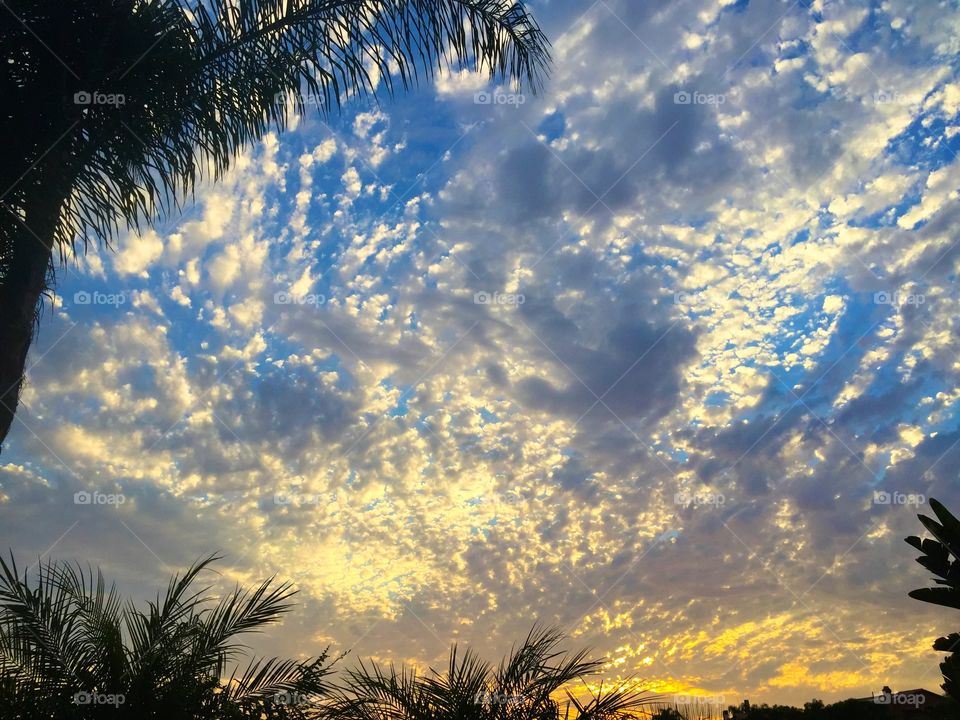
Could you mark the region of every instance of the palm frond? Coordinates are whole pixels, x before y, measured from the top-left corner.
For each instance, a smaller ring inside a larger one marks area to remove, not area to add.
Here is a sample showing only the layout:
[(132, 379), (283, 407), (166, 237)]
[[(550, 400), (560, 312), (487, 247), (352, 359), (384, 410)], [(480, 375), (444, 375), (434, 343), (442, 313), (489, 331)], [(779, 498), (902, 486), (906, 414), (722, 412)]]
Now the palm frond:
[(579, 720), (632, 720), (637, 717), (638, 712), (644, 708), (663, 701), (663, 697), (658, 695), (636, 690), (629, 686), (637, 684), (625, 682), (620, 684), (613, 689), (604, 693), (602, 685), (596, 694), (591, 693), (589, 699), (585, 701), (577, 698), (573, 693), (567, 690), (568, 706), (566, 714), (569, 715), (569, 706), (573, 707), (576, 713), (575, 717)]
[(123, 229), (138, 230), (177, 209), (201, 178), (220, 178), (240, 151), (272, 129), (285, 129), (293, 112), (304, 112), (309, 94), (321, 115), (336, 111), (350, 98), (389, 96), (447, 68), (473, 67), (499, 80), (510, 80), (535, 92), (546, 72), (549, 59), (548, 41), (522, 3), (512, 0), (86, 0), (80, 2), (6, 0), (0, 19), (0, 56), (7, 60), (0, 76), (0, 134), (17, 141), (0, 144), (0, 305), (16, 320), (0, 327), (0, 344), (10, 356), (0, 360), (0, 444), (7, 435), (18, 404), (26, 358), (57, 253), (61, 260), (94, 242), (109, 246)]
[[(448, 68), (473, 67), (499, 80), (509, 80), (536, 92), (548, 69), (550, 44), (523, 5), (512, 0), (158, 0), (144, 2), (96, 0), (75, 4), (48, 4), (33, 0), (10, 0), (11, 11), (30, 20), (31, 33), (13, 21), (9, 12), (0, 21), (8, 31), (0, 42), (5, 57), (16, 58), (9, 82), (0, 86), (12, 108), (9, 130), (29, 136), (26, 117), (49, 111), (54, 124), (34, 141), (12, 150), (8, 172), (0, 174), (0, 192), (12, 185), (3, 202), (11, 214), (5, 224), (13, 238), (31, 192), (61, 198), (55, 239), (62, 252), (92, 238), (109, 243), (124, 226), (136, 228), (172, 211), (202, 176), (219, 177), (244, 146), (261, 138), (271, 128), (285, 129), (291, 111), (304, 112), (308, 97), (323, 115), (336, 111), (350, 98), (393, 94)], [(54, 144), (58, 174), (45, 178), (46, 188), (16, 180)], [(60, 66), (34, 67), (32, 58), (44, 55), (35, 36), (63, 38), (53, 50), (90, 88)], [(99, 90), (124, 100), (121, 106), (76, 105), (74, 95)], [(93, 49), (85, 38), (102, 34), (107, 26), (113, 33)], [(60, 87), (62, 94), (49, 94), (49, 87)], [(56, 73), (56, 78), (40, 77), (41, 72)]]
[[(362, 663), (334, 688), (334, 700), (324, 705), (323, 716), (344, 720), (558, 720), (562, 717), (590, 720), (620, 720), (634, 716), (644, 707), (659, 700), (656, 696), (636, 690), (636, 684), (625, 683), (608, 692), (601, 691), (584, 700), (572, 691), (573, 685), (598, 672), (603, 662), (586, 659), (586, 650), (569, 655), (559, 649), (564, 636), (556, 630), (535, 626), (526, 637), (494, 670), (471, 652), (461, 652), (455, 644), (452, 648), (444, 672), (431, 671), (430, 675), (420, 675), (413, 670)], [(566, 698), (561, 707), (560, 695)]]
[(49, 688), (66, 688), (79, 679), (81, 657), (72, 641), (79, 622), (79, 608), (61, 581), (61, 570), (49, 562), (38, 562), (37, 585), (31, 590), (27, 570), (21, 578), (12, 555), (9, 564), (0, 557), (0, 624), (3, 628), (4, 656), (9, 658), (22, 673), (21, 677), (32, 682), (43, 683)]
[[(923, 554), (916, 561), (937, 576), (934, 580), (938, 587), (917, 589), (909, 592), (910, 597), (922, 601), (960, 610), (960, 523), (941, 502), (931, 498), (930, 505), (938, 519), (936, 520), (922, 514), (917, 516), (923, 525), (934, 537), (921, 539), (917, 536), (906, 537), (906, 542)], [(951, 653), (940, 666), (946, 682), (941, 686), (952, 698), (960, 700), (960, 650), (954, 640), (956, 633), (947, 637), (939, 638), (933, 648)]]
[[(327, 654), (308, 660), (269, 659), (252, 661), (243, 673), (226, 668), (228, 658), (239, 646), (232, 637), (255, 630), (288, 610), (291, 586), (267, 581), (249, 591), (239, 588), (218, 601), (194, 586), (200, 573), (220, 556), (215, 554), (202, 559), (171, 579), (165, 592), (143, 610), (130, 601), (124, 603), (99, 572), (50, 561), (39, 563), (35, 580), (19, 571), (13, 558), (0, 561), (0, 705), (11, 718), (48, 717), (74, 717), (76, 707), (72, 702), (75, 693), (122, 694), (131, 717), (248, 717), (257, 708), (275, 705), (279, 710), (275, 717), (296, 718), (296, 713), (316, 706), (320, 695), (326, 692)], [(299, 698), (295, 704), (286, 701), (289, 697)], [(273, 696), (285, 693), (283, 702)]]
[(254, 705), (281, 706), (286, 709), (310, 707), (315, 704), (318, 698), (327, 692), (328, 685), (325, 679), (330, 669), (324, 664), (328, 656), (324, 653), (316, 659), (306, 662), (276, 659), (252, 659), (241, 675), (234, 672), (224, 686), (222, 697), (232, 703), (245, 707)]

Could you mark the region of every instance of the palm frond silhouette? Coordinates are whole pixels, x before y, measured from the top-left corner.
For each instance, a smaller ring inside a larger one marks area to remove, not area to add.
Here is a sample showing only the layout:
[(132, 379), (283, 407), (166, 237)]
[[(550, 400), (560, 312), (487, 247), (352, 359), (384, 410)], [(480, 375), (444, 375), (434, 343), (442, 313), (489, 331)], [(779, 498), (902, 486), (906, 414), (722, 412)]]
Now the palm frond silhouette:
[(586, 651), (569, 655), (558, 649), (564, 637), (555, 630), (535, 627), (517, 648), (495, 668), (480, 660), (472, 651), (460, 652), (456, 645), (451, 650), (446, 670), (422, 675), (411, 669), (360, 663), (349, 675), (345, 684), (336, 686), (334, 700), (325, 703), (324, 716), (336, 720), (554, 720), (579, 718), (583, 720), (621, 720), (635, 717), (639, 709), (658, 700), (656, 696), (620, 686), (606, 692), (575, 694), (573, 690), (586, 690), (586, 679), (600, 670), (603, 661), (588, 660)]
[[(922, 514), (918, 515), (920, 521), (934, 537), (922, 539), (917, 536), (907, 537), (905, 541), (923, 554), (916, 561), (937, 576), (934, 580), (938, 587), (913, 590), (908, 595), (914, 599), (960, 610), (960, 521), (940, 502), (932, 498), (929, 503), (936, 516), (936, 520)], [(950, 653), (939, 666), (945, 681), (941, 687), (953, 699), (960, 701), (960, 633), (955, 633), (936, 639), (934, 650)]]
[(0, 444), (6, 438), (19, 401), (26, 358), (55, 266), (53, 261), (91, 243), (109, 244), (123, 227), (139, 228), (173, 211), (201, 177), (219, 178), (243, 146), (287, 125), (289, 110), (305, 111), (305, 93), (323, 114), (336, 111), (348, 97), (391, 95), (448, 68), (474, 67), (493, 77), (537, 89), (549, 61), (548, 42), (522, 3), (511, 0), (109, 0), (52, 3), (45, 0), (6, 0), (0, 9), (0, 52), (7, 62), (0, 77), (0, 130), (7, 141), (0, 146)]
[(211, 598), (207, 587), (196, 589), (197, 577), (220, 557), (212, 554), (171, 579), (165, 593), (142, 610), (107, 586), (102, 574), (76, 566), (48, 561), (39, 563), (34, 582), (27, 572), (20, 573), (12, 556), (9, 563), (0, 558), (0, 704), (5, 719), (18, 720), (110, 717), (119, 720), (130, 718), (306, 718), (328, 688), (326, 677), (331, 669), (326, 652), (311, 660), (251, 659), (244, 667), (240, 663), (244, 648), (237, 638), (275, 622), (291, 608), (290, 600), (295, 591), (287, 584), (268, 580), (250, 590), (239, 588), (222, 598)]

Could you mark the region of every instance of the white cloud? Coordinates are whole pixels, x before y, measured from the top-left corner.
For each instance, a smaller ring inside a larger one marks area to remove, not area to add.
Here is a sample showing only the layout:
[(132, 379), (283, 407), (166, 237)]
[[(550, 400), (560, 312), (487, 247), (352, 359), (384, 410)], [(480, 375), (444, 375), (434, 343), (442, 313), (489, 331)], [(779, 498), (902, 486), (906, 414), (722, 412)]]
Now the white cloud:
[(452, 97), (461, 99), (474, 96), (473, 94), (484, 89), (490, 82), (484, 74), (466, 69), (462, 69), (456, 72), (444, 74), (437, 76), (435, 83), (437, 94), (441, 97)]
[(128, 235), (113, 263), (115, 270), (122, 275), (138, 275), (144, 277), (148, 276), (146, 272), (164, 253), (164, 241), (155, 230), (149, 229), (139, 235), (133, 234)]

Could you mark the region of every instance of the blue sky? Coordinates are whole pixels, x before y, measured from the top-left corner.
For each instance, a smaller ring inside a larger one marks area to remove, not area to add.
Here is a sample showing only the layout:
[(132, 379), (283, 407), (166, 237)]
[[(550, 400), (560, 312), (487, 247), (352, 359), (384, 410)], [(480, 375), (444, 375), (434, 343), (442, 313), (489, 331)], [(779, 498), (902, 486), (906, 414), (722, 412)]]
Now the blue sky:
[[(883, 687), (938, 687), (934, 640), (946, 616), (905, 597), (927, 579), (901, 538), (918, 531), (917, 504), (932, 496), (959, 508), (956, 194), (960, 177), (959, 13), (929, 2), (530, 2), (553, 43), (554, 71), (539, 96), (495, 86), (468, 70), (439, 77), (379, 107), (356, 102), (332, 119), (306, 113), (289, 131), (246, 149), (220, 184), (202, 186), (182, 215), (69, 262), (32, 354), (25, 404), (0, 463), (0, 519), (18, 556), (52, 555), (97, 563), (131, 592), (149, 595), (170, 571), (215, 548), (224, 549), (223, 584), (279, 574), (300, 586), (302, 605), (263, 646), (276, 652), (314, 654), (329, 643), (360, 656), (427, 664), (458, 639), (496, 658), (536, 620), (557, 625), (607, 658), (606, 678), (642, 677), (660, 691), (794, 702), (866, 695)], [(76, 505), (84, 491), (104, 501)]]

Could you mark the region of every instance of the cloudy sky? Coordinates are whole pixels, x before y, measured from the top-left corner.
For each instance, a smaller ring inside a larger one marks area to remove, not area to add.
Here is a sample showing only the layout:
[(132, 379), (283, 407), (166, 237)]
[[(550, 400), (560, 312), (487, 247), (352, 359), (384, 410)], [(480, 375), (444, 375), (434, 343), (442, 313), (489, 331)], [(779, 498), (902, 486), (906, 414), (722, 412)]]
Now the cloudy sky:
[(537, 0), (530, 4), (553, 43), (555, 67), (541, 95), (521, 95), (468, 72), (448, 75), (381, 107), (355, 105), (328, 121), (308, 112), (291, 131), (247, 149), (221, 184), (202, 188), (183, 215), (60, 270), (56, 305), (44, 314), (23, 407), (0, 462), (0, 520), (4, 541), (24, 563), (42, 554), (98, 564), (128, 592), (147, 597), (175, 570), (219, 547), (223, 584), (277, 574), (301, 588), (300, 605), (260, 647), (273, 653), (316, 654), (328, 644), (361, 657), (434, 664), (457, 639), (495, 660), (538, 619), (608, 658), (606, 678), (643, 677), (651, 690), (792, 702), (866, 695), (882, 687), (939, 687), (934, 637), (952, 630), (950, 613), (905, 597), (928, 581), (902, 537), (918, 530), (916, 503), (932, 496), (959, 507), (957, 244), (960, 130), (960, 13), (954, 3), (702, 0), (680, 2)]

